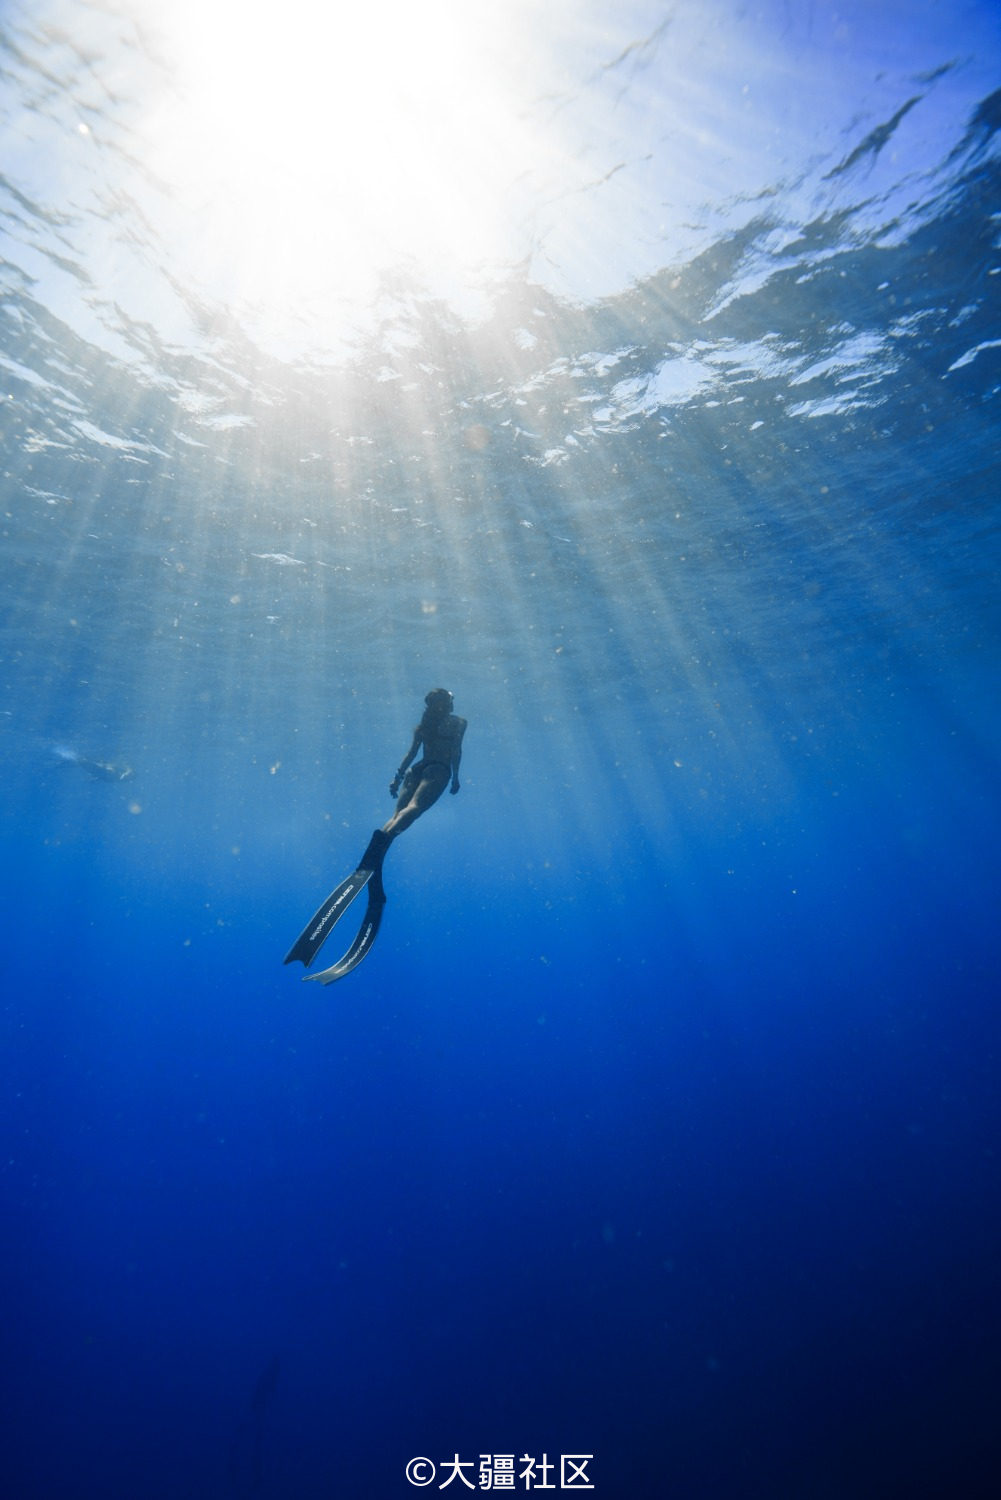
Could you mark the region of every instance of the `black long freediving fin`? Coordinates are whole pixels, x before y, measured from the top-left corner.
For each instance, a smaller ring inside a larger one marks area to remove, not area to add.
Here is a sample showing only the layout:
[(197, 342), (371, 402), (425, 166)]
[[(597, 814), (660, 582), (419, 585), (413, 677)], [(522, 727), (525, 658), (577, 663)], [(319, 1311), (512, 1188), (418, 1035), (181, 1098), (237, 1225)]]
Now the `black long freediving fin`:
[(328, 985), (345, 976), (358, 966), (371, 950), (378, 932), (386, 900), (381, 877), (381, 868), (372, 872), (368, 888), (368, 901), (364, 920), (351, 946), (342, 958), (329, 968), (316, 974), (303, 976), (304, 980), (317, 981), (324, 985)]
[[(368, 941), (351, 964), (352, 969), (365, 956), (374, 940), (385, 899), (381, 878), (382, 863), (391, 839), (380, 830), (376, 830), (357, 868), (334, 889), (313, 915), (285, 957), (284, 964), (298, 960), (309, 967), (336, 924), (365, 887), (376, 877), (375, 887), (370, 894), (369, 907), (361, 931), (341, 963), (345, 963), (353, 955), (367, 929), (372, 928)], [(372, 910), (378, 911), (373, 923)]]

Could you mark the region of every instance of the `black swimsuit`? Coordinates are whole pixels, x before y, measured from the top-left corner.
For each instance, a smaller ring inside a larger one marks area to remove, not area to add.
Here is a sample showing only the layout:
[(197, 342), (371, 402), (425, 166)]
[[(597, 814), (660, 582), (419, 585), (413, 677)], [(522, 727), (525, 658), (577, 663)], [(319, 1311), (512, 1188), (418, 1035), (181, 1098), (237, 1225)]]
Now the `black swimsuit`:
[(400, 800), (406, 802), (411, 798), (422, 781), (426, 779), (444, 781), (449, 778), (451, 767), (444, 762), (431, 760), (422, 760), (411, 766), (405, 774), (401, 785)]

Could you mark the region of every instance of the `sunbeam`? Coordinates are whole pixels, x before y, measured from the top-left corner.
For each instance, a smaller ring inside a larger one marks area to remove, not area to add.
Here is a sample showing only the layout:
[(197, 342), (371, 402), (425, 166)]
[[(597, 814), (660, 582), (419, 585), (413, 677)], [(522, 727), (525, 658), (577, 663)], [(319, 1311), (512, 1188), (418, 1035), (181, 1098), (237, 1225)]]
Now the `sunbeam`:
[(250, 309), (273, 338), (289, 320), (309, 321), (329, 352), (354, 325), (390, 268), (416, 264), (429, 287), (463, 288), (471, 299), (484, 266), (504, 264), (517, 249), (519, 178), (555, 171), (558, 148), (526, 117), (524, 92), (537, 74), (528, 61), (516, 72), (511, 60), (522, 6), (487, 8), (440, 0), (416, 7), (399, 0), (374, 8), (291, 0), (277, 11), (264, 3), (202, 5), (187, 1), (154, 10), (143, 23), (171, 64), (169, 85), (152, 101), (142, 124), (151, 172), (169, 185), (172, 210), (182, 216), (205, 284), (226, 288), (226, 300)]

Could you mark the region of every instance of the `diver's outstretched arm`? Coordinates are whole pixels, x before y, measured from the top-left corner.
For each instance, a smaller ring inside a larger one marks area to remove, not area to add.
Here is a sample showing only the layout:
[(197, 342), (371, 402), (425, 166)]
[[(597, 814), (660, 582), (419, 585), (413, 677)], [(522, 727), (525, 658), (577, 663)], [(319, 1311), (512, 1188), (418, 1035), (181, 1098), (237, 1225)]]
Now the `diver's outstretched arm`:
[(453, 739), (450, 760), (451, 783), (450, 790), (452, 794), (456, 794), (460, 788), (459, 777), (458, 773), (462, 755), (462, 741), (467, 725), (467, 720), (458, 717), (457, 722), (457, 731)]

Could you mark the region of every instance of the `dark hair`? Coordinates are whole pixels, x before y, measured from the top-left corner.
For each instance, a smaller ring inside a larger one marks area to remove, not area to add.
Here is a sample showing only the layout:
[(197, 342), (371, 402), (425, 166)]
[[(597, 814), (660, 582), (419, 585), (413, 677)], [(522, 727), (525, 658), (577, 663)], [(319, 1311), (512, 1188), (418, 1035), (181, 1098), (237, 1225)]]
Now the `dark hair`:
[(442, 688), (437, 688), (426, 694), (425, 701), (426, 707), (421, 722), (421, 727), (429, 725), (451, 712), (453, 701), (451, 693)]

